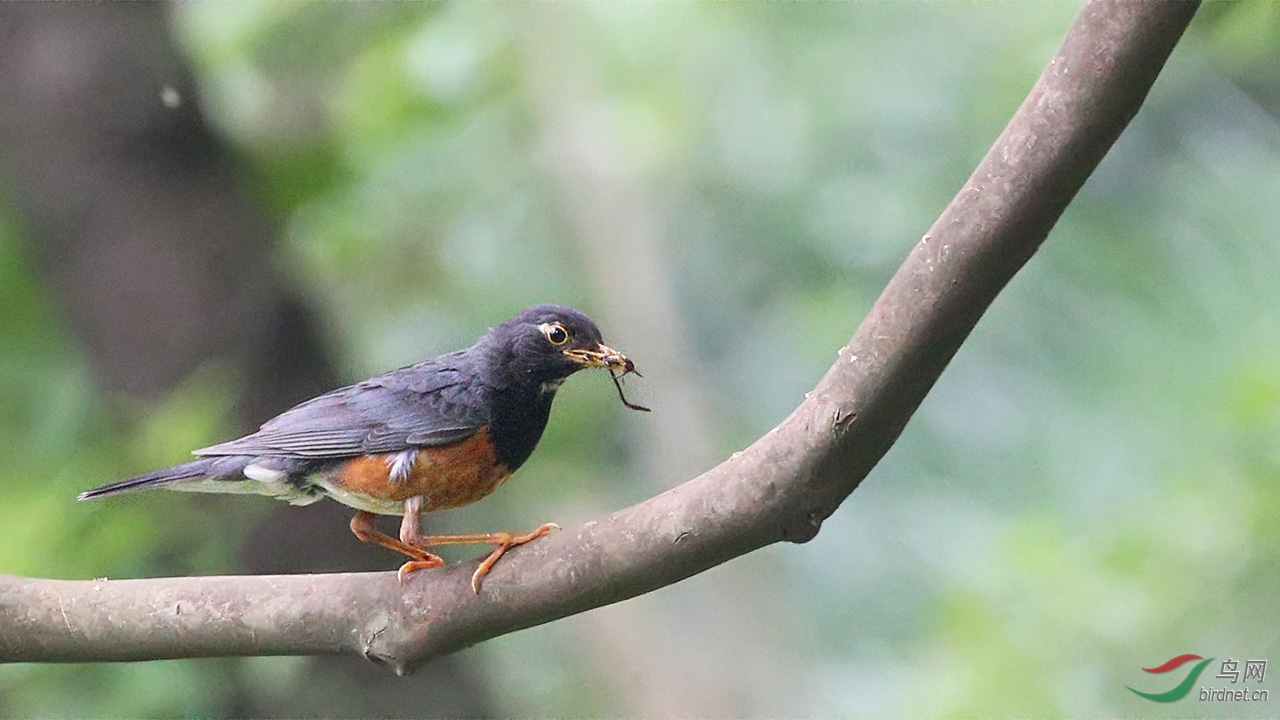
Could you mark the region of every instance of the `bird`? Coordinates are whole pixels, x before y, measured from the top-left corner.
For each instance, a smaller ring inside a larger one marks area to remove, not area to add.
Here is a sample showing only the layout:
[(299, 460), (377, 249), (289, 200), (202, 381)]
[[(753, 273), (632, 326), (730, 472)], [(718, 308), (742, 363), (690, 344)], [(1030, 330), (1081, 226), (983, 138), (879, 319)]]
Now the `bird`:
[[(244, 437), (192, 451), (196, 459), (85, 491), (77, 497), (87, 500), (143, 488), (267, 495), (301, 506), (329, 497), (356, 510), (349, 527), (359, 541), (373, 543), (411, 558), (397, 571), (402, 581), (416, 571), (443, 566), (444, 560), (426, 548), (454, 544), (488, 544), (496, 546), (473, 573), (470, 586), (477, 595), (483, 578), (508, 549), (537, 539), (558, 528), (553, 522), (521, 534), (504, 532), (455, 535), (423, 535), (421, 514), (467, 505), (485, 497), (505, 482), (531, 456), (545, 429), (556, 392), (568, 377), (585, 368), (606, 368), (627, 408), (649, 411), (626, 400), (618, 378), (637, 372), (633, 361), (604, 343), (598, 326), (582, 312), (561, 305), (545, 304), (529, 308), (490, 329), (474, 345), (325, 393), (285, 411)], [(376, 528), (376, 515), (401, 516), (398, 539)]]

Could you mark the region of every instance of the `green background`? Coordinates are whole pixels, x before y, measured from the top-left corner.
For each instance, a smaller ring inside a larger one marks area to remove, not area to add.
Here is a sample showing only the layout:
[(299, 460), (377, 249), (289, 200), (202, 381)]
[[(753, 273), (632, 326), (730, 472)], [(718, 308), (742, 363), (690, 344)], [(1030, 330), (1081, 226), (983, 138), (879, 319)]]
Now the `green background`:
[[(318, 311), (347, 381), (469, 344), (490, 325), (535, 302), (562, 301), (596, 314), (608, 339), (647, 373), (627, 386), (652, 415), (627, 413), (601, 375), (577, 377), (563, 389), (545, 439), (525, 469), (495, 496), (450, 518), (451, 528), (481, 530), (578, 523), (672, 487), (766, 432), (804, 398), (911, 247), (962, 184), (1051, 57), (1079, 6), (1069, 3), (573, 4), (569, 5), (214, 3), (175, 6), (172, 27), (198, 78), (203, 112), (245, 166), (245, 189), (280, 219), (279, 263)], [(1278, 5), (1264, 3), (1203, 8), (1137, 117), (1035, 257), (991, 308), (885, 460), (806, 546), (774, 546), (648, 596), (491, 641), (459, 656), (484, 683), (490, 712), (506, 716), (1276, 716), (1280, 696), (1267, 703), (1149, 703), (1124, 687), (1163, 692), (1182, 678), (1141, 673), (1177, 654), (1276, 660), (1280, 652), (1280, 110)], [(20, 218), (0, 218), (0, 572), (66, 578), (235, 573), (239, 548), (270, 501), (154, 493), (91, 504), (73, 501), (79, 490), (171, 462), (231, 434), (226, 369), (210, 365), (127, 423), (116, 414), (35, 272)], [(436, 687), (420, 684), (421, 701), (373, 711), (358, 682), (327, 680), (307, 658), (260, 658), (105, 665), (0, 667), (0, 715), (217, 716), (244, 713), (243, 697), (267, 715), (430, 714)], [(665, 335), (607, 321), (664, 302), (677, 319)], [(575, 183), (575, 172), (595, 173), (612, 195)], [(678, 388), (684, 411), (663, 408), (664, 389)], [(586, 229), (625, 227), (617, 241)], [(564, 144), (589, 148), (587, 167)], [(1212, 664), (1200, 684), (1222, 687)]]

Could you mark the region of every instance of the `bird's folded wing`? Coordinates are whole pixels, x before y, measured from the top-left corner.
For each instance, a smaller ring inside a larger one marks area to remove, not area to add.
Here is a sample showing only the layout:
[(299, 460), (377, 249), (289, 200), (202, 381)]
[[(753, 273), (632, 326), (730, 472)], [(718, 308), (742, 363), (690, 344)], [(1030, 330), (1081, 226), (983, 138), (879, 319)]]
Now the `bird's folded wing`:
[(477, 396), (481, 389), (467, 367), (439, 363), (450, 355), (420, 365), (403, 368), (352, 386), (341, 388), (298, 405), (264, 424), (258, 432), (232, 441), (193, 451), (196, 456), (243, 455), (266, 455), (306, 458), (324, 458), (395, 452), (414, 447), (447, 445), (466, 439), (490, 422)]

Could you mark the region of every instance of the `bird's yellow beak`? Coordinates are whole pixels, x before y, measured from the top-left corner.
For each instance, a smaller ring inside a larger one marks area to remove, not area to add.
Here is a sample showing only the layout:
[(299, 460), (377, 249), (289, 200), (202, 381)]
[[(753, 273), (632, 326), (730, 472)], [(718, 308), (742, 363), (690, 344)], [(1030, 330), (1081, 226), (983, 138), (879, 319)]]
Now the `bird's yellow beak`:
[(595, 349), (573, 349), (563, 350), (564, 354), (573, 361), (587, 367), (606, 367), (612, 370), (620, 371), (624, 374), (635, 372), (635, 364), (623, 354), (603, 344), (598, 344)]

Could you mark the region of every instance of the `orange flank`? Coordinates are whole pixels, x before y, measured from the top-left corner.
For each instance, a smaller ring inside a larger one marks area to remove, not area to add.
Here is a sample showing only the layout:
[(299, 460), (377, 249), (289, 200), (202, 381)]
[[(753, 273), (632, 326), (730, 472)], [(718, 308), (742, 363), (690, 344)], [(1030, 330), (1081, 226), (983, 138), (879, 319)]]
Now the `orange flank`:
[(497, 464), (492, 444), (488, 438), (487, 429), (482, 429), (467, 439), (447, 446), (420, 448), (407, 476), (393, 481), (390, 476), (396, 453), (362, 456), (347, 462), (337, 474), (336, 483), (342, 490), (380, 500), (400, 502), (419, 495), (423, 497), (422, 512), (460, 507), (474, 502), (491, 493), (512, 474), (506, 466)]

